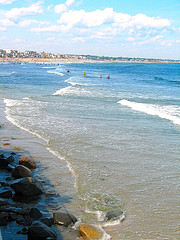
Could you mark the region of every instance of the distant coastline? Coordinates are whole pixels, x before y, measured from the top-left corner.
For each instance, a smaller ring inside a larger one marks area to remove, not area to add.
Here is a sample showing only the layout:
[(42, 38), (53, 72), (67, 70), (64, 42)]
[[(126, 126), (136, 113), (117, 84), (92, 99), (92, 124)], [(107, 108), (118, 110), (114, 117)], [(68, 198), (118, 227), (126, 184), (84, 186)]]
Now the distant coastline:
[(64, 62), (83, 63), (87, 62), (88, 63), (98, 63), (102, 62), (109, 63), (116, 63), (114, 62), (121, 63), (164, 63), (175, 64), (179, 64), (180, 62), (180, 60), (168, 60), (150, 59), (133, 58), (111, 59), (100, 59), (82, 58), (73, 58), (69, 57), (65, 58), (8, 58), (2, 58), (1, 56), (0, 61), (1, 62), (14, 62), (14, 63), (18, 62), (23, 63), (21, 62), (26, 62), (45, 63), (60, 63)]
[(55, 53), (51, 53), (31, 51), (23, 51), (23, 52), (16, 50), (8, 50), (0, 49), (0, 62), (57, 62), (106, 62), (110, 63), (111, 62), (117, 62), (124, 63), (122, 62), (129, 63), (180, 63), (180, 60), (164, 59), (143, 58), (137, 57), (113, 57), (105, 56), (85, 55), (65, 54)]

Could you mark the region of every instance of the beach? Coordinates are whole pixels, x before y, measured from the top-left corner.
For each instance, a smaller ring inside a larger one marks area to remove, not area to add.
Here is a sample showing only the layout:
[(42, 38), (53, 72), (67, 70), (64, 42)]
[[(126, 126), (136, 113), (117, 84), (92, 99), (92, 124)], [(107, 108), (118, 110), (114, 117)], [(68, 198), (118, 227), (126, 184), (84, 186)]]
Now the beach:
[[(1, 144), (10, 143), (6, 147), (12, 146), (19, 147), (28, 151), (36, 162), (38, 167), (36, 171), (45, 182), (49, 182), (52, 190), (59, 196), (47, 204), (47, 208), (50, 214), (56, 209), (66, 209), (81, 221), (102, 228), (106, 233), (106, 239), (111, 236), (112, 240), (127, 239), (178, 239), (177, 225), (178, 217), (177, 205), (178, 197), (177, 189), (178, 185), (177, 173), (179, 164), (177, 160), (179, 152), (179, 127), (178, 66), (169, 64), (103, 63), (66, 63), (31, 63), (21, 64), (5, 63), (1, 65), (1, 94), (2, 133)], [(105, 217), (109, 210), (119, 214), (110, 221), (106, 221)], [(111, 79), (106, 79), (109, 74)]]

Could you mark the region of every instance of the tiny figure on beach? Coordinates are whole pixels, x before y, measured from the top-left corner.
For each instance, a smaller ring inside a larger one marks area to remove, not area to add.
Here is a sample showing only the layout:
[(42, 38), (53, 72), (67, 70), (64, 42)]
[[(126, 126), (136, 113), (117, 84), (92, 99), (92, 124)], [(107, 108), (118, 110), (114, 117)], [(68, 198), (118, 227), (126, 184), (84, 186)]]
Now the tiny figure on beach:
[(86, 72), (84, 72), (84, 76), (86, 76)]
[(67, 69), (67, 73), (69, 73), (69, 69)]
[(102, 78), (102, 75), (100, 75), (100, 78)]
[(107, 79), (110, 79), (110, 75), (109, 76), (108, 74)]

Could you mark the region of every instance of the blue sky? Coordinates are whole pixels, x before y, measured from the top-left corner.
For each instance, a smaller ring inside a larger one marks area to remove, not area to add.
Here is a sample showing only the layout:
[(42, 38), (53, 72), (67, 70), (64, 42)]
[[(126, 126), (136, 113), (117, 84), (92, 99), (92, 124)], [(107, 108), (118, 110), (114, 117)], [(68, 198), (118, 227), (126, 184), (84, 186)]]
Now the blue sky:
[(0, 0), (0, 49), (32, 50), (58, 53), (81, 54), (87, 54), (105, 56), (142, 57), (152, 58), (175, 59), (180, 59), (180, 0), (43, 0)]

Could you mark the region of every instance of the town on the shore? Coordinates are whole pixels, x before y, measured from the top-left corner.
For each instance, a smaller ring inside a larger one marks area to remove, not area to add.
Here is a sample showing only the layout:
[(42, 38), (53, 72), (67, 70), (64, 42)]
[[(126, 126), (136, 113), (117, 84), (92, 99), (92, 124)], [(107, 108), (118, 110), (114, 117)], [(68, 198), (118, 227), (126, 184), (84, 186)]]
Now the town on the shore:
[(0, 49), (0, 61), (25, 61), (29, 59), (38, 60), (48, 61), (57, 60), (62, 60), (83, 61), (94, 61), (123, 62), (137, 62), (164, 63), (180, 63), (180, 60), (162, 59), (145, 58), (129, 57), (111, 57), (105, 56), (85, 55), (65, 54), (55, 53), (51, 53), (32, 51), (22, 51), (6, 49)]

